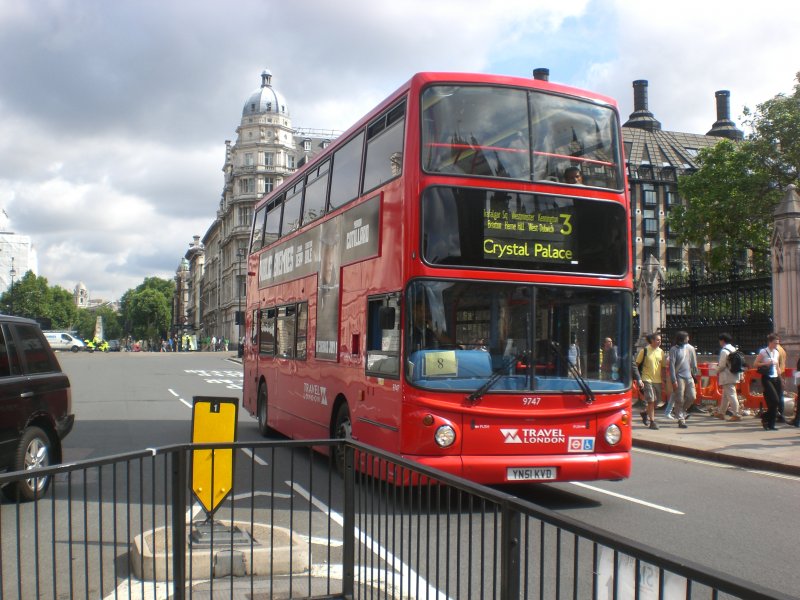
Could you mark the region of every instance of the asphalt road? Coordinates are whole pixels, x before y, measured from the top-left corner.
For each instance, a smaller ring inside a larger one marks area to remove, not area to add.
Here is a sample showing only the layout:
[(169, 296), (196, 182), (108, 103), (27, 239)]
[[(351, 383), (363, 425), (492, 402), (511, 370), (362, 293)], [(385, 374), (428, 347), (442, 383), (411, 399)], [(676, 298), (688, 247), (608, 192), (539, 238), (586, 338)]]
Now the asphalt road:
[[(708, 567), (794, 595), (800, 588), (800, 571), (795, 566), (798, 527), (795, 518), (800, 489), (799, 478), (752, 471), (642, 450), (634, 450), (632, 478), (622, 482), (571, 483), (506, 487), (501, 489), (580, 520), (685, 558), (696, 565)], [(241, 367), (222, 354), (206, 353), (168, 354), (64, 354), (58, 356), (72, 383), (76, 426), (65, 442), (65, 460), (93, 458), (188, 441), (191, 434), (191, 400), (194, 395), (232, 396), (241, 399)], [(260, 440), (255, 421), (240, 408), (238, 440)]]
[(228, 360), (229, 353), (124, 353), (60, 353), (58, 358), (70, 379), (73, 391), (73, 408), (76, 418), (74, 430), (64, 442), (66, 460), (78, 460), (191, 441), (191, 404), (193, 396), (225, 396), (238, 398), (240, 408), (239, 439), (253, 439), (258, 436), (255, 421), (241, 410), (242, 365)]

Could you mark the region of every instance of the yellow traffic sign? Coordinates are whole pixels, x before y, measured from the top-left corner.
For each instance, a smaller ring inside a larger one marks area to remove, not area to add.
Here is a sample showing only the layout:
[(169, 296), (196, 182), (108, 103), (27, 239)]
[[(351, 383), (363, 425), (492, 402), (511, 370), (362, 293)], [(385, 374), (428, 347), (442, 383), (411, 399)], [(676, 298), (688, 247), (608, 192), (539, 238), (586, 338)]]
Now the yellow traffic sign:
[[(233, 449), (201, 449), (193, 451), (192, 464), (192, 490), (205, 509), (208, 516), (212, 515), (231, 490), (233, 482)], [(192, 416), (192, 443), (232, 443), (236, 441), (236, 427), (238, 416), (238, 399), (229, 397), (194, 397)]]

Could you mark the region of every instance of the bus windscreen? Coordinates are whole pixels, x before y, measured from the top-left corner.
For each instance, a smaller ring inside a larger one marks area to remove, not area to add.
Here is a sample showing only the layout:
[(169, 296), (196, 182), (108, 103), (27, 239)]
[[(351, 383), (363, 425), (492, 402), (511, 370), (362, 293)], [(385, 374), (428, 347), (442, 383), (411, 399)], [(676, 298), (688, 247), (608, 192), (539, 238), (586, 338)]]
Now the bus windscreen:
[(486, 189), (436, 186), (425, 189), (422, 199), (422, 250), (425, 261), (431, 265), (621, 276), (627, 271), (626, 232), (626, 214), (624, 206), (616, 202)]
[(621, 189), (623, 180), (619, 157), (618, 123), (615, 111), (606, 105), (540, 92), (495, 86), (429, 86), (422, 95), (422, 165), (425, 172), (561, 183), (570, 183), (569, 170), (580, 169), (584, 185), (612, 189)]

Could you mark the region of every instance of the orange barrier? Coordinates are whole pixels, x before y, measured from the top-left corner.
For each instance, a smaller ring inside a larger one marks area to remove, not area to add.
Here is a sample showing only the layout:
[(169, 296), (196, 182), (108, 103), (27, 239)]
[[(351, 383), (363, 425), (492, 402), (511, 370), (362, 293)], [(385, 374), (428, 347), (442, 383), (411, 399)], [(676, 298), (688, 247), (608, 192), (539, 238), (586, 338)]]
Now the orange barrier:
[[(701, 375), (695, 380), (696, 396), (696, 404), (700, 404), (704, 401), (713, 401), (718, 404), (721, 399), (722, 391), (718, 383), (717, 375), (711, 373), (716, 367), (716, 363), (700, 363), (698, 367)], [(757, 410), (764, 405), (763, 392), (753, 390), (752, 381), (757, 380), (757, 389), (760, 389), (761, 377), (755, 368), (745, 370), (742, 381), (735, 386), (742, 408)], [(665, 377), (662, 389), (662, 397), (664, 401), (668, 400), (671, 393), (671, 387)], [(633, 384), (634, 403), (642, 394), (635, 381)], [(795, 369), (786, 368), (782, 378), (792, 379)], [(790, 389), (785, 384), (784, 389), (785, 395)]]
[[(743, 380), (736, 385), (737, 394), (741, 400), (740, 404), (743, 408), (747, 408), (755, 410), (759, 409), (764, 403), (763, 392), (757, 392), (753, 390), (752, 382), (756, 379), (760, 385), (761, 377), (755, 368), (745, 370)], [(696, 383), (697, 394), (698, 400), (710, 400), (719, 401), (721, 398), (721, 390), (718, 384), (717, 376), (711, 374), (711, 364), (704, 363), (699, 366), (701, 372), (701, 376)], [(786, 368), (783, 374), (782, 378), (792, 378), (794, 373), (794, 369)], [(708, 384), (702, 387), (702, 379), (708, 377)], [(786, 386), (784, 386), (784, 393), (786, 393)]]
[(752, 391), (751, 385), (753, 380), (757, 379), (760, 383), (761, 377), (756, 369), (748, 369), (744, 374), (743, 380), (737, 386), (737, 394), (744, 399), (742, 403), (743, 407), (756, 410), (761, 407), (764, 401), (763, 393), (756, 393)]

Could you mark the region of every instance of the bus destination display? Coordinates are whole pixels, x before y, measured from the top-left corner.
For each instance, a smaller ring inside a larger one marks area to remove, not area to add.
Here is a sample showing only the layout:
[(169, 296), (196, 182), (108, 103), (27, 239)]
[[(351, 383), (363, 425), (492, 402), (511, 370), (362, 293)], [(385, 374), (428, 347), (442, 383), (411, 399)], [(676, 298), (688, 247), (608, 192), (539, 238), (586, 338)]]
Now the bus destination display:
[(459, 187), (432, 186), (423, 192), (423, 255), (427, 263), (441, 266), (591, 274), (619, 276), (627, 271), (627, 227), (625, 207), (620, 202), (541, 194)]
[(571, 236), (573, 229), (571, 212), (565, 212), (569, 207), (560, 207), (561, 211), (555, 214), (549, 212), (535, 212), (531, 214), (504, 210), (484, 209), (484, 232), (483, 247), (484, 259), (494, 259), (514, 258), (520, 260), (564, 262), (571, 264), (578, 264), (571, 246)]

